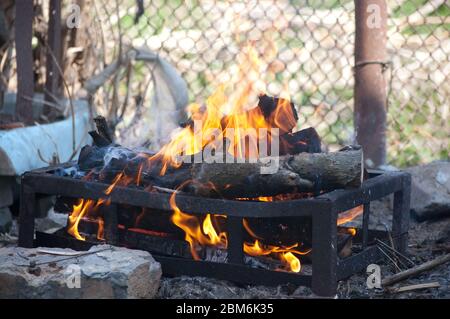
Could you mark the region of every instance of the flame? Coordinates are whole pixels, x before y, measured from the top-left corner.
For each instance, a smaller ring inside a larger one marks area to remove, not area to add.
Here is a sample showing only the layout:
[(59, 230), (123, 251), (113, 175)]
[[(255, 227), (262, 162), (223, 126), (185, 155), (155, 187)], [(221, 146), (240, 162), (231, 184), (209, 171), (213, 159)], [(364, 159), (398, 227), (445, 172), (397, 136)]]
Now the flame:
[(176, 204), (175, 198), (176, 192), (171, 195), (169, 203), (173, 211), (171, 219), (173, 223), (185, 232), (185, 240), (189, 243), (192, 255), (195, 260), (199, 260), (198, 250), (199, 250), (201, 246), (216, 246), (220, 248), (227, 248), (227, 237), (225, 232), (217, 232), (213, 225), (213, 220), (215, 216), (213, 217), (209, 214), (207, 214), (202, 224), (196, 216), (187, 214), (181, 211)]
[(354, 219), (359, 216), (363, 213), (363, 205), (361, 205), (356, 207), (355, 207), (340, 214), (339, 213), (337, 224), (338, 226), (346, 223)]
[(289, 265), (290, 266), (290, 270), (297, 273), (300, 272), (301, 268), (301, 264), (299, 259), (291, 252), (285, 252), (287, 253), (282, 253), (282, 259), (286, 261)]
[(100, 219), (97, 219), (98, 226), (97, 235), (97, 239), (101, 240), (105, 240), (104, 235), (104, 219), (102, 218), (98, 218)]
[[(203, 246), (212, 246), (224, 249), (228, 247), (227, 233), (222, 231), (217, 231), (214, 225), (215, 220), (218, 216), (225, 218), (227, 216), (219, 215), (215, 215), (207, 214), (202, 224), (198, 217), (193, 215), (187, 214), (181, 211), (176, 204), (176, 191), (170, 196), (170, 205), (173, 211), (172, 222), (179, 227), (185, 232), (185, 239), (189, 244), (191, 249), (191, 253), (194, 259), (199, 260), (198, 250)], [(296, 249), (299, 245), (298, 243), (286, 247), (270, 245), (263, 245), (258, 237), (251, 229), (248, 224), (247, 220), (243, 219), (243, 228), (248, 232), (251, 237), (256, 238), (253, 244), (245, 242), (243, 246), (244, 252), (251, 256), (265, 256), (272, 255), (280, 260), (284, 265), (286, 270), (295, 272), (299, 272), (301, 268), (300, 260), (293, 254), (302, 255), (308, 254), (311, 250), (305, 251), (301, 251)]]
[(299, 247), (298, 243), (288, 247), (283, 247), (268, 245), (263, 245), (259, 240), (255, 240), (254, 244), (244, 243), (244, 252), (251, 256), (266, 256), (274, 254), (279, 257), (277, 258), (284, 263), (287, 270), (294, 272), (300, 272), (301, 268), (301, 264), (299, 258), (293, 254), (304, 255), (308, 254), (311, 250), (304, 251), (300, 251), (293, 248)]
[(356, 228), (350, 227), (351, 228), (347, 228), (346, 230), (351, 236), (355, 236), (357, 232)]
[[(287, 93), (285, 98), (278, 99), (278, 104), (274, 112), (266, 117), (259, 107), (255, 107), (258, 95), (263, 93), (266, 89), (261, 84), (260, 75), (267, 70), (266, 58), (274, 58), (274, 42), (268, 46), (269, 54), (266, 52), (260, 55), (252, 43), (248, 43), (237, 57), (239, 66), (228, 83), (221, 83), (206, 101), (204, 106), (194, 103), (187, 107), (187, 111), (191, 116), (192, 123), (173, 132), (170, 142), (163, 146), (158, 153), (148, 159), (150, 164), (162, 163), (160, 172), (163, 176), (169, 167), (180, 167), (182, 157), (200, 153), (208, 146), (215, 150), (221, 150), (220, 153), (229, 154), (236, 158), (245, 159), (256, 159), (259, 155), (258, 145), (260, 129), (266, 129), (270, 138), (271, 128), (278, 128), (282, 132), (291, 130), (297, 123), (297, 119), (294, 113)], [(224, 149), (225, 137), (228, 142)]]
[[(230, 74), (228, 81), (221, 83), (203, 105), (194, 103), (187, 106), (187, 111), (192, 121), (187, 125), (174, 131), (169, 142), (161, 148), (159, 152), (152, 156), (140, 154), (148, 159), (138, 170), (137, 176), (127, 176), (125, 171), (118, 174), (104, 192), (109, 197), (116, 186), (126, 186), (130, 184), (141, 185), (143, 170), (158, 164), (159, 175), (164, 175), (168, 169), (181, 167), (183, 157), (200, 154), (207, 147), (224, 154), (228, 154), (238, 159), (255, 159), (259, 157), (258, 142), (260, 138), (260, 129), (264, 129), (271, 138), (271, 128), (278, 128), (280, 132), (288, 132), (298, 123), (285, 87), (278, 101), (275, 110), (269, 114), (264, 114), (262, 109), (255, 106), (259, 95), (267, 91), (260, 74), (274, 76), (271, 72), (277, 72), (272, 63), (277, 53), (275, 42), (269, 41), (263, 45), (257, 45), (264, 52), (258, 52), (253, 42), (248, 42), (242, 49), (237, 58), (237, 64)], [(217, 219), (227, 217), (214, 214), (208, 214), (201, 218), (183, 212), (176, 206), (175, 191), (170, 198), (170, 205), (173, 212), (170, 220), (185, 232), (185, 240), (189, 243), (193, 259), (200, 259), (199, 252), (202, 246), (212, 246), (225, 249), (228, 245), (227, 234), (219, 229)], [(297, 250), (298, 244), (288, 247), (264, 245), (262, 240), (250, 228), (245, 219), (243, 226), (255, 241), (251, 243), (244, 243), (243, 251), (252, 256), (270, 256), (278, 258), (287, 270), (299, 272), (302, 267), (298, 256), (309, 253)], [(69, 217), (69, 233), (79, 240), (86, 240), (77, 230), (81, 219), (91, 217), (96, 209), (106, 201), (83, 200), (73, 207), (73, 211)], [(256, 199), (240, 199), (245, 200), (272, 201), (299, 198), (292, 194), (269, 197), (260, 197)], [(98, 218), (98, 238), (103, 238), (103, 220)], [(136, 220), (137, 225), (143, 213)], [(184, 183), (178, 187), (184, 187)], [(308, 195), (303, 194), (301, 198)]]
[[(78, 204), (75, 204), (71, 213), (69, 216), (69, 221), (68, 228), (67, 232), (74, 237), (79, 240), (85, 241), (87, 239), (80, 234), (78, 229), (80, 221), (84, 218), (88, 218), (91, 213), (96, 211), (101, 205), (105, 204), (109, 204), (109, 201), (105, 199), (100, 199), (96, 201), (89, 199), (81, 199)], [(97, 239), (104, 240), (103, 233), (104, 235), (104, 229), (103, 227), (104, 223), (102, 218), (95, 218), (98, 224)]]

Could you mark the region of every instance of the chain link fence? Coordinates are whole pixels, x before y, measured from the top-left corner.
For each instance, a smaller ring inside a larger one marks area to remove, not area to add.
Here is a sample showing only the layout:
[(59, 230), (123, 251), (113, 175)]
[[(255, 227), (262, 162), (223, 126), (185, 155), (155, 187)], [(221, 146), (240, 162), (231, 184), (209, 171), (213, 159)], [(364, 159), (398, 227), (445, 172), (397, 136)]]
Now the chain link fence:
[[(190, 101), (202, 103), (218, 85), (229, 80), (230, 74), (236, 70), (237, 58), (244, 46), (250, 42), (261, 55), (266, 72), (261, 72), (261, 81), (267, 84), (265, 90), (273, 96), (287, 89), (300, 114), (299, 128), (315, 127), (331, 150), (354, 141), (353, 116), (353, 95), (354, 35), (355, 31), (354, 2), (350, 0), (252, 0), (248, 1), (190, 0), (117, 0), (73, 1), (82, 7), (82, 24), (77, 36), (77, 44), (69, 44), (65, 60), (65, 73), (70, 87), (73, 82), (82, 82), (112, 62), (125, 47), (148, 47), (175, 66), (188, 84)], [(448, 159), (450, 151), (450, 3), (445, 0), (388, 0), (388, 55), (391, 63), (385, 74), (388, 87), (388, 163), (399, 166), (412, 165), (438, 159)], [(115, 99), (134, 97), (134, 103), (147, 105), (146, 96), (136, 93), (146, 89), (150, 75), (146, 67), (136, 62), (134, 66), (135, 74), (131, 83), (125, 84), (114, 94), (109, 86), (97, 95), (95, 102), (98, 106), (106, 105)], [(76, 46), (84, 47), (81, 59)], [(69, 13), (64, 7), (63, 17)], [(135, 93), (124, 92), (129, 88)]]

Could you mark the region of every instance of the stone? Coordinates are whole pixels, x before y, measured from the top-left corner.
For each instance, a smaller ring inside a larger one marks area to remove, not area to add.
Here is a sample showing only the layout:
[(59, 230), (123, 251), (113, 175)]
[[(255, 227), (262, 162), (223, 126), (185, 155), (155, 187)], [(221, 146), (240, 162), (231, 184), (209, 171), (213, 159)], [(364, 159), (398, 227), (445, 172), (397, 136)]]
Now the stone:
[(411, 204), (411, 211), (414, 218), (418, 221), (423, 221), (448, 216), (450, 216), (450, 162), (446, 161), (434, 161), (434, 162), (424, 165), (417, 166), (405, 169), (405, 171), (410, 173), (412, 177)]
[[(145, 299), (154, 297), (159, 289), (161, 274), (161, 267), (148, 252), (106, 245), (98, 245), (91, 248), (87, 254), (69, 249), (45, 248), (35, 248), (29, 249), (17, 247), (0, 248), (0, 298), (24, 298), (29, 299), (46, 298), (75, 298), (79, 299), (108, 298), (131, 299), (140, 298)], [(86, 254), (73, 257), (74, 254)]]
[(53, 233), (58, 230), (62, 228), (66, 227), (67, 223), (68, 215), (66, 214), (56, 213), (52, 207), (48, 212), (47, 216), (43, 218), (36, 218), (35, 221), (35, 228), (37, 231), (49, 233)]
[(0, 233), (7, 233), (9, 232), (12, 225), (12, 221), (13, 221), (12, 215), (8, 207), (2, 207), (4, 208), (0, 208)]

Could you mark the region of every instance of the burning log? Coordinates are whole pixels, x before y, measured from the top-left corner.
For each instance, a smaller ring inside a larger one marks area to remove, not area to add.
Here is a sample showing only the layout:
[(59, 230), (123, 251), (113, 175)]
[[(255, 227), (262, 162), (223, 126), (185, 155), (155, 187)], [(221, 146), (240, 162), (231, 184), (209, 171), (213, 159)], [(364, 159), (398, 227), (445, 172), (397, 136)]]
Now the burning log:
[[(293, 104), (289, 101), (262, 95), (256, 108), (247, 111), (248, 115), (254, 111), (264, 117), (267, 123), (279, 128), (284, 133), (280, 135), (280, 156), (272, 156), (249, 163), (197, 163), (193, 164), (185, 163), (175, 168), (165, 163), (163, 158), (153, 158), (149, 161), (152, 154), (144, 154), (112, 144), (112, 138), (105, 119), (101, 117), (95, 119), (97, 130), (92, 133), (95, 145), (83, 148), (78, 161), (79, 167), (84, 170), (96, 168), (99, 180), (106, 182), (112, 182), (118, 174), (122, 174), (139, 186), (157, 186), (174, 189), (189, 181), (191, 182), (182, 189), (199, 196), (233, 198), (252, 198), (262, 196), (270, 196), (292, 192), (310, 192), (314, 193), (342, 188), (360, 187), (362, 179), (362, 149), (354, 147), (333, 153), (320, 153), (321, 140), (313, 127), (290, 134), (296, 123), (298, 117)], [(163, 166), (167, 166), (164, 174), (160, 174)], [(234, 122), (225, 118), (223, 123)]]
[[(289, 133), (296, 127), (298, 119), (298, 115), (294, 104), (288, 100), (280, 98), (268, 96), (264, 94), (259, 96), (259, 100), (257, 106), (242, 113), (239, 117), (250, 119), (263, 117), (269, 127), (278, 128), (280, 131), (280, 135)], [(228, 123), (233, 123), (232, 116), (224, 116), (221, 121), (223, 127), (228, 127)], [(194, 119), (190, 118), (185, 122), (181, 123), (180, 126), (185, 127), (193, 127), (194, 123)], [(200, 111), (201, 115), (206, 111), (203, 107)]]
[(109, 128), (105, 118), (101, 116), (96, 116), (98, 117), (94, 118), (94, 122), (96, 126), (96, 131), (90, 131), (89, 133), (93, 140), (95, 145), (103, 147), (107, 146), (113, 143), (113, 135), (110, 129)]
[[(294, 155), (281, 156), (277, 158), (271, 158), (272, 162), (268, 164), (261, 160), (255, 163), (210, 163), (194, 164), (191, 170), (193, 183), (186, 190), (198, 195), (209, 197), (215, 197), (220, 196), (228, 198), (244, 197), (251, 198), (262, 196), (269, 196), (296, 191), (301, 192), (315, 192), (346, 188), (359, 187), (362, 181), (363, 171), (362, 150), (358, 147), (351, 147), (351, 149), (330, 153), (302, 153)], [(278, 162), (278, 170), (271, 174), (261, 174), (269, 165)]]
[(291, 155), (302, 153), (304, 152), (309, 153), (321, 153), (321, 140), (318, 134), (314, 128), (310, 127), (311, 128), (304, 129), (294, 133), (287, 133), (280, 136), (280, 146), (279, 153), (282, 155), (293, 154)]
[[(130, 152), (113, 158), (104, 166), (105, 153), (94, 146), (84, 148), (80, 154), (79, 163), (80, 168), (91, 168), (98, 167), (102, 169), (101, 180), (109, 182), (118, 174), (122, 172), (131, 177), (140, 175), (141, 185), (154, 185), (174, 189), (187, 181), (193, 181), (182, 190), (199, 195), (209, 197), (244, 198), (252, 198), (262, 196), (269, 196), (296, 191), (301, 192), (316, 192), (345, 188), (359, 187), (362, 180), (363, 165), (362, 160), (362, 150), (355, 147), (337, 152), (329, 153), (303, 153), (267, 158), (271, 162), (260, 160), (255, 163), (183, 163), (179, 168), (169, 168), (163, 176), (159, 174), (161, 166), (159, 162), (153, 163), (151, 167), (141, 168), (141, 164), (146, 165), (148, 158), (144, 156), (140, 157), (131, 151), (117, 148), (117, 152)], [(269, 170), (270, 165), (277, 165), (279, 169), (270, 174), (264, 174), (264, 169)]]

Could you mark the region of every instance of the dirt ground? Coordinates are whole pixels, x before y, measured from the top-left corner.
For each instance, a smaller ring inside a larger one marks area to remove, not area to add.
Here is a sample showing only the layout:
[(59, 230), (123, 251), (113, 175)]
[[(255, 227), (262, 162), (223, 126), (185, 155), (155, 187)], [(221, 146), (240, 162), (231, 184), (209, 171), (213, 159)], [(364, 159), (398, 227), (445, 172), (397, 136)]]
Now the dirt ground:
[[(183, 277), (170, 278), (163, 277), (157, 298), (192, 298), (196, 299), (213, 298), (221, 299), (226, 298), (248, 299), (269, 298), (298, 299), (315, 297), (310, 288), (291, 285), (285, 285), (274, 287), (239, 285), (230, 282), (200, 277)], [(450, 298), (450, 262), (416, 276), (405, 280), (393, 286), (393, 288), (422, 283), (439, 282), (440, 287), (400, 293), (396, 293), (381, 289), (368, 289), (366, 283), (367, 275), (363, 273), (355, 275), (346, 280), (339, 282), (337, 298), (434, 298)], [(418, 223), (411, 219), (409, 238), (409, 246), (408, 257), (417, 265), (424, 263), (450, 251), (450, 216), (449, 218)], [(10, 233), (0, 235), (0, 247), (17, 245), (17, 225), (16, 222)], [(397, 268), (387, 259), (380, 263), (382, 278), (395, 273)], [(381, 220), (390, 220), (383, 214), (374, 215), (373, 221), (376, 225)], [(51, 221), (49, 227), (55, 226)], [(38, 220), (38, 224), (43, 222)]]
[[(239, 286), (229, 282), (199, 277), (177, 277), (173, 278), (163, 278), (158, 297), (163, 298), (248, 298), (284, 298), (291, 299), (314, 298), (312, 291), (306, 287), (298, 287), (290, 285), (284, 285), (276, 287), (250, 286)], [(339, 282), (337, 298), (382, 298), (393, 299), (416, 298), (450, 298), (450, 262), (416, 276), (402, 281), (390, 288), (394, 288), (424, 283), (439, 282), (440, 287), (406, 292), (396, 293), (386, 289), (368, 289), (366, 282), (368, 276), (364, 273), (358, 274)], [(444, 253), (450, 252), (450, 217), (442, 220), (419, 223), (412, 220), (410, 224), (408, 257), (417, 265), (433, 259)], [(395, 266), (388, 260), (384, 260), (381, 264), (381, 278), (394, 274), (396, 270)]]

